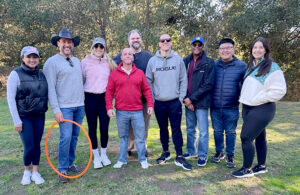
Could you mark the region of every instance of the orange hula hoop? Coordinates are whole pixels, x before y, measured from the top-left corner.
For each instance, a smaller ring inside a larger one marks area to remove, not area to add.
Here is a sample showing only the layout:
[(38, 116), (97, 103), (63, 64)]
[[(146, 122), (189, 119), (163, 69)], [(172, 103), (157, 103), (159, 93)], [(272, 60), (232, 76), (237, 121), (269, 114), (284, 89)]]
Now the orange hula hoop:
[(58, 122), (57, 121), (53, 123), (51, 127), (49, 129), (46, 136), (45, 143), (45, 151), (47, 159), (48, 162), (53, 170), (59, 175), (66, 178), (70, 179), (74, 179), (82, 176), (88, 169), (91, 163), (92, 159), (92, 145), (91, 141), (87, 132), (81, 125), (76, 122), (75, 122), (71, 120), (65, 119), (62, 121), (66, 122), (70, 122), (78, 126), (83, 131), (87, 138), (89, 143), (90, 152), (90, 156), (89, 161), (87, 165), (83, 171), (79, 174), (74, 176), (70, 176), (64, 175), (57, 170), (53, 165), (50, 160), (48, 152), (48, 148), (47, 144), (49, 135), (53, 128)]

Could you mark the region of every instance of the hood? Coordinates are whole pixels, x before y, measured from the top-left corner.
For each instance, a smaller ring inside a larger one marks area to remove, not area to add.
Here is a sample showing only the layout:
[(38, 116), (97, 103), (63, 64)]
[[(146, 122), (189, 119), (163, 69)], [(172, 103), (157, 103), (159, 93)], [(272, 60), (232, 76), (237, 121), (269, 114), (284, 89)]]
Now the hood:
[[(168, 56), (166, 57), (167, 59), (173, 57), (174, 53), (174, 50), (171, 50)], [(164, 57), (160, 54), (160, 50), (158, 50), (155, 55), (156, 56), (160, 58), (166, 58)]]

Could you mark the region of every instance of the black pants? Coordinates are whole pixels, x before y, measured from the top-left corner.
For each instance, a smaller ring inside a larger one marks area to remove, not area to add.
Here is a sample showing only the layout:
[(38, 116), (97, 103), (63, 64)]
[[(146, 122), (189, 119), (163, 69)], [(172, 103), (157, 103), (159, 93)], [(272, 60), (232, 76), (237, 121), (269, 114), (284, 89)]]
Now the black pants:
[(164, 152), (169, 150), (169, 138), (168, 123), (168, 119), (170, 120), (170, 124), (171, 126), (173, 143), (174, 143), (177, 156), (178, 156), (182, 155), (183, 137), (182, 138), (181, 126), (182, 110), (182, 106), (179, 100), (175, 99), (176, 100), (166, 101), (161, 101), (155, 100), (155, 106), (154, 104), (155, 114), (160, 130), (160, 138)]
[(93, 149), (97, 149), (98, 148), (97, 139), (97, 121), (99, 117), (100, 129), (100, 134), (101, 146), (102, 148), (106, 148), (108, 143), (108, 133), (109, 121), (110, 119), (107, 114), (105, 99), (105, 93), (100, 94), (96, 94), (90, 93), (85, 92), (85, 110), (89, 131), (89, 135), (92, 143), (92, 147)]
[(39, 165), (41, 151), (40, 146), (41, 139), (43, 135), (45, 120), (45, 115), (36, 115), (34, 116), (22, 116), (20, 117), (22, 122), (22, 131), (19, 133), (23, 143), (24, 149), (23, 158), (24, 164), (25, 166), (34, 165)]
[[(243, 155), (244, 160), (243, 163), (243, 167), (250, 168), (252, 165), (255, 153), (255, 148), (257, 155), (258, 165), (264, 165), (266, 161), (267, 151), (266, 130), (266, 126), (271, 122), (274, 117), (276, 109), (275, 103), (271, 102), (262, 105), (256, 106), (251, 106), (243, 105), (242, 115), (244, 123), (242, 127), (241, 136)], [(253, 143), (255, 139), (255, 147)]]

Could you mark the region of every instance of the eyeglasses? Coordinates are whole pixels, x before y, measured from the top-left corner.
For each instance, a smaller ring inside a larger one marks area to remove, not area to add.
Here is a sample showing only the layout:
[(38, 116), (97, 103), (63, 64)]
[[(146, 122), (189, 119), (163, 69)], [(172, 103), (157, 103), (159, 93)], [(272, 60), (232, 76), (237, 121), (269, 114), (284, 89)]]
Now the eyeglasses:
[(104, 46), (101, 44), (97, 44), (93, 47), (96, 48), (100, 47), (98, 48), (103, 49), (104, 49)]
[(160, 42), (162, 43), (169, 42), (167, 43), (171, 42), (171, 38), (166, 38), (168, 39), (160, 39)]
[(220, 47), (219, 50), (223, 51), (227, 50), (227, 51), (232, 49), (234, 47), (230, 46), (232, 47)]
[(66, 59), (69, 63), (71, 67), (74, 67), (73, 63), (70, 58), (67, 57)]
[(203, 45), (199, 43), (200, 44), (193, 43), (192, 46), (195, 47), (202, 47)]

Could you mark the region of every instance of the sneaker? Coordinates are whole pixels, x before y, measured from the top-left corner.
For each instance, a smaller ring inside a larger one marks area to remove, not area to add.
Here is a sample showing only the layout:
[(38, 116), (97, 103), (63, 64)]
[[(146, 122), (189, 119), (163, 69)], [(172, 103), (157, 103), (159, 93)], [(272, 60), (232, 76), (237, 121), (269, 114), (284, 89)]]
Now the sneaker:
[(252, 168), (252, 170), (254, 174), (255, 175), (262, 174), (268, 172), (268, 171), (265, 165), (256, 165), (256, 166)]
[(186, 158), (180, 157), (177, 156), (175, 160), (175, 165), (178, 166), (182, 167), (184, 170), (192, 170), (192, 165), (188, 163), (185, 159)]
[(42, 177), (38, 172), (33, 172), (31, 178), (32, 181), (36, 183), (35, 184), (39, 185), (40, 184), (44, 183), (45, 181)]
[(148, 169), (149, 165), (148, 166), (147, 160), (140, 162), (143, 169)]
[(227, 156), (226, 160), (227, 164), (226, 166), (229, 168), (235, 168), (236, 166), (233, 159), (234, 159), (234, 156)]
[(207, 158), (201, 158), (199, 157), (197, 165), (201, 167), (202, 167), (206, 166), (207, 162)]
[(223, 158), (224, 160), (225, 156), (224, 152), (216, 152), (215, 156), (210, 160), (214, 163), (219, 163)]
[[(61, 183), (66, 183), (70, 180), (69, 179), (60, 175), (59, 176), (58, 178)], [(68, 175), (67, 172), (61, 172), (62, 174), (67, 176)]]
[(192, 154), (186, 153), (181, 156), (184, 156), (182, 157), (186, 159), (197, 158), (198, 157), (197, 154)]
[(81, 173), (82, 170), (76, 165), (75, 164), (71, 165), (68, 169), (67, 172), (76, 173), (76, 174)]
[(111, 164), (111, 162), (108, 158), (107, 155), (101, 155), (102, 164), (105, 166), (107, 166)]
[(171, 159), (170, 152), (166, 151), (164, 151), (158, 159), (156, 159), (157, 164), (161, 164), (166, 162), (166, 161)]
[(127, 164), (127, 162), (125, 162), (117, 161), (117, 163), (112, 167), (115, 168), (120, 168), (125, 164)]
[(101, 160), (102, 159), (97, 158), (96, 159), (95, 158), (93, 162), (94, 164), (94, 168), (96, 169), (104, 167), (103, 166)]
[(128, 156), (132, 156), (132, 153), (129, 149), (128, 154)]
[(22, 178), (21, 183), (23, 185), (29, 185), (31, 182), (31, 172), (27, 170), (25, 170)]
[(232, 174), (234, 177), (241, 178), (250, 177), (254, 176), (254, 174), (251, 169), (247, 169), (243, 167), (242, 168), (236, 171), (232, 172)]

